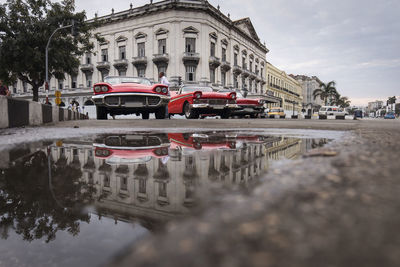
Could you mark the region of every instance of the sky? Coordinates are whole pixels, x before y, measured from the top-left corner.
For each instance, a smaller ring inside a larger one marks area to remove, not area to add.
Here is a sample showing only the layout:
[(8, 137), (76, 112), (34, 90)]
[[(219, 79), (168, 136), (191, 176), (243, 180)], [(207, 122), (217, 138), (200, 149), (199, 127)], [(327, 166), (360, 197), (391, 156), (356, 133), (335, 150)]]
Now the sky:
[[(317, 76), (324, 82), (335, 81), (340, 95), (349, 97), (353, 105), (367, 105), (368, 101), (385, 100), (390, 96), (400, 96), (400, 86), (397, 80), (400, 76), (400, 0), (290, 0), (208, 0), (214, 6), (219, 5), (221, 10), (225, 15), (229, 13), (232, 20), (249, 17), (252, 22), (261, 41), (266, 43), (267, 47), (270, 51), (266, 56), (267, 61), (289, 74), (302, 74), (310, 76)], [(93, 18), (96, 12), (101, 16), (110, 14), (113, 7), (116, 12), (128, 9), (131, 1), (135, 7), (149, 3), (151, 0), (76, 0), (77, 11), (86, 10), (88, 18)]]

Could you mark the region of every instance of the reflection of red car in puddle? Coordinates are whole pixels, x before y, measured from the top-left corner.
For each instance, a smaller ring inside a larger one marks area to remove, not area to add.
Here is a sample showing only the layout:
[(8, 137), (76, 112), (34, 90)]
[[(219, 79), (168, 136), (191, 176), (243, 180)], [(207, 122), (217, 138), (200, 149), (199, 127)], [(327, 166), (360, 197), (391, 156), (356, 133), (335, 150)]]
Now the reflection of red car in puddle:
[(201, 150), (201, 149), (205, 150), (224, 149), (236, 149), (236, 141), (231, 139), (223, 134), (216, 134), (214, 133), (209, 135), (206, 133), (197, 134), (199, 133), (169, 133), (168, 138), (171, 144), (171, 149), (190, 148), (197, 150)]
[(147, 134), (134, 134), (130, 135), (110, 135), (97, 138), (96, 142), (93, 145), (95, 149), (95, 156), (98, 158), (105, 159), (107, 164), (116, 164), (143, 163), (149, 161), (153, 158), (162, 158), (168, 156), (168, 152), (170, 145), (166, 134), (151, 135)]

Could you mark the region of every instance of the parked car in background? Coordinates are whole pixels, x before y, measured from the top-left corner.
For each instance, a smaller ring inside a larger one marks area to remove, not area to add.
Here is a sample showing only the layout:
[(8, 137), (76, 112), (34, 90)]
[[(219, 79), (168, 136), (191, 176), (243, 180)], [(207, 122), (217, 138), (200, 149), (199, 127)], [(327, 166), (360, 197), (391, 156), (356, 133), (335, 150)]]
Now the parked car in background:
[[(240, 109), (234, 110), (231, 114), (232, 116), (236, 116), (242, 118), (247, 115), (251, 117), (252, 118), (263, 117), (265, 116), (264, 109), (264, 105), (265, 101), (262, 99), (257, 99), (245, 98), (240, 92), (236, 92), (237, 97), (236, 101), (239, 108)], [(232, 91), (225, 90), (221, 90), (217, 92), (224, 93), (228, 93)]]
[(94, 95), (92, 98), (96, 106), (96, 114), (98, 120), (106, 120), (109, 113), (111, 116), (118, 115), (125, 115), (132, 114), (141, 115), (143, 119), (149, 119), (149, 113), (155, 113), (156, 119), (164, 119), (166, 116), (166, 108), (170, 99), (168, 90), (168, 86), (160, 84), (152, 84), (147, 78), (133, 77), (105, 77), (104, 82), (97, 83), (93, 85)]
[(318, 114), (318, 115), (329, 116), (344, 116), (346, 115), (346, 111), (344, 109), (337, 106), (322, 106), (319, 111)]
[(387, 112), (389, 113), (385, 114), (384, 119), (395, 119), (396, 118), (394, 112)]
[(362, 110), (355, 110), (354, 115), (355, 118), (363, 118), (363, 114)]
[(286, 115), (283, 108), (272, 108), (268, 110), (267, 113), (266, 112), (268, 118), (277, 118), (275, 117), (281, 118), (285, 118), (286, 116)]
[(188, 119), (196, 119), (200, 117), (211, 116), (221, 116), (221, 118), (229, 118), (234, 110), (238, 109), (238, 106), (236, 102), (236, 92), (222, 93), (214, 92), (212, 88), (210, 87), (198, 85), (185, 85), (180, 88), (179, 91), (172, 91), (170, 101), (168, 105), (168, 111), (171, 116), (176, 114), (183, 115)]

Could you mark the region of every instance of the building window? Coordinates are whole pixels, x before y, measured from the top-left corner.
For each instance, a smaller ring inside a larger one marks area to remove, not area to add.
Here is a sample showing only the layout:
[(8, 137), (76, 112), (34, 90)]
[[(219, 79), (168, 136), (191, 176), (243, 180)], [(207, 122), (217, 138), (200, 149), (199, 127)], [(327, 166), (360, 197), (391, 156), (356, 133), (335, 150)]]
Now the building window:
[(103, 71), (99, 72), (101, 73), (101, 80), (104, 81), (105, 77), (107, 77), (109, 73), (108, 71)]
[(127, 177), (120, 177), (120, 188), (121, 190), (125, 190), (125, 192), (128, 188), (128, 184)]
[(210, 45), (210, 56), (215, 57), (215, 49), (216, 47), (214, 42), (211, 42)]
[(87, 53), (85, 59), (86, 64), (91, 64), (91, 54), (89, 53)]
[(86, 78), (86, 85), (87, 87), (91, 87), (92, 85), (92, 73), (88, 72), (85, 74)]
[(138, 53), (138, 57), (145, 57), (145, 43), (143, 42), (137, 44)]
[(16, 81), (13, 85), (13, 93), (16, 94), (17, 92), (17, 83)]
[(159, 196), (163, 197), (167, 197), (167, 184), (165, 183), (159, 183)]
[(107, 62), (108, 60), (108, 49), (102, 49), (101, 52), (101, 56), (102, 62)]
[(122, 60), (126, 59), (126, 46), (120, 46), (119, 49), (119, 59)]
[(166, 39), (162, 39), (158, 40), (158, 53), (161, 54), (166, 54)]
[(211, 83), (215, 83), (215, 72), (216, 74), (215, 69), (210, 69), (210, 81)]
[(233, 77), (234, 88), (238, 88), (239, 87), (238, 84), (238, 77), (239, 76), (235, 75)]
[(221, 82), (222, 86), (226, 86), (226, 72), (222, 71), (221, 72)]
[(126, 70), (118, 70), (119, 76), (126, 76)]
[(139, 179), (139, 193), (145, 194), (146, 192), (146, 180), (144, 179)]
[(63, 80), (58, 80), (58, 89), (61, 90), (63, 89)]
[(185, 52), (194, 53), (196, 52), (196, 46), (195, 48), (196, 40), (195, 38), (186, 38)]
[(226, 48), (222, 48), (222, 62), (226, 62)]
[(24, 80), (23, 85), (23, 91), (25, 94), (28, 90), (28, 86), (26, 82)]
[(242, 68), (246, 70), (247, 68), (246, 62), (246, 58), (244, 56), (242, 59)]
[(249, 68), (250, 72), (253, 72), (253, 63), (251, 60), (249, 63)]
[(195, 78), (196, 66), (186, 66), (186, 80), (189, 81), (195, 81)]
[(262, 67), (261, 70), (260, 76), (263, 77), (263, 73), (264, 69)]
[(104, 187), (110, 187), (110, 177), (108, 175), (104, 175), (103, 180)]
[(136, 70), (138, 71), (138, 76), (141, 77), (145, 77), (145, 73), (146, 69), (145, 67), (140, 67)]
[(238, 66), (238, 54), (236, 53), (234, 53), (234, 65), (237, 66)]
[(71, 76), (71, 88), (77, 88), (77, 76)]

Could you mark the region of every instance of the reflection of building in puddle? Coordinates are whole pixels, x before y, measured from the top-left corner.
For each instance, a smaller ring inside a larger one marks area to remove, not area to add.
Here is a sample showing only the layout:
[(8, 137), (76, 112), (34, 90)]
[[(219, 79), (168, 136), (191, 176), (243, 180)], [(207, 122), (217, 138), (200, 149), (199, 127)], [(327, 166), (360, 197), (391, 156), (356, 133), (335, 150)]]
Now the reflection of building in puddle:
[[(51, 151), (54, 161), (81, 168), (83, 173), (82, 180), (96, 188), (96, 209), (104, 215), (108, 214), (116, 219), (143, 218), (155, 221), (166, 221), (173, 217), (187, 213), (190, 208), (199, 201), (207, 189), (216, 184), (226, 187), (237, 185), (247, 185), (262, 174), (267, 172), (270, 159), (297, 158), (303, 150), (301, 139), (265, 136), (223, 136), (209, 138), (205, 135), (181, 134), (161, 135), (162, 142), (152, 142), (148, 148), (142, 144), (130, 147), (128, 143), (118, 147), (118, 142), (114, 136), (111, 147), (97, 140), (94, 146), (87, 144), (64, 143), (62, 147), (52, 146)], [(146, 142), (147, 137), (132, 137), (128, 139), (141, 140)], [(160, 147), (167, 148), (168, 153), (158, 150)], [(109, 152), (98, 153), (99, 149), (106, 150), (110, 148)], [(115, 157), (113, 161), (108, 161), (111, 155)], [(122, 160), (115, 160), (118, 156)]]

